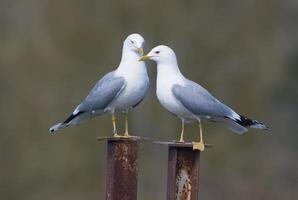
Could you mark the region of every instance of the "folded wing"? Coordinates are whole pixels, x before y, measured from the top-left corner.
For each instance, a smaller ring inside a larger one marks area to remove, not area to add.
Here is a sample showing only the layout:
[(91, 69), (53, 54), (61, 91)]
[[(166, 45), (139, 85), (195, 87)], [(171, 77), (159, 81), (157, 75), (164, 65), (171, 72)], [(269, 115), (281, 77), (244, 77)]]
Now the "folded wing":
[(125, 87), (125, 81), (123, 77), (115, 77), (114, 72), (115, 71), (112, 71), (104, 76), (101, 80), (98, 81), (96, 85), (92, 88), (89, 94), (81, 103), (76, 109), (75, 112), (103, 110), (118, 96)]
[(213, 96), (205, 89), (201, 86), (196, 83), (191, 81), (187, 81), (187, 84), (183, 86), (176, 84), (172, 87), (172, 91), (175, 97), (179, 100), (182, 105), (192, 113), (200, 117), (202, 117), (212, 120), (210, 121), (220, 122), (233, 131), (239, 134), (243, 133), (248, 130), (236, 121), (240, 120), (240, 116), (234, 111), (230, 108), (218, 100)]
[(60, 129), (70, 125), (76, 125), (81, 123), (87, 119), (104, 113), (107, 106), (114, 101), (121, 92), (126, 87), (125, 81), (123, 77), (116, 77), (113, 71), (104, 76), (103, 78), (99, 80), (96, 84), (91, 90), (87, 97), (81, 102), (70, 116), (64, 121), (53, 126), (49, 130), (50, 132), (54, 132)]
[(236, 114), (233, 110), (219, 101), (214, 97), (205, 89), (201, 86), (194, 82), (190, 81), (188, 81), (188, 83), (184, 86), (176, 84), (172, 87), (172, 91), (175, 97), (191, 112), (197, 115), (207, 116), (214, 117), (230, 116), (232, 117)]

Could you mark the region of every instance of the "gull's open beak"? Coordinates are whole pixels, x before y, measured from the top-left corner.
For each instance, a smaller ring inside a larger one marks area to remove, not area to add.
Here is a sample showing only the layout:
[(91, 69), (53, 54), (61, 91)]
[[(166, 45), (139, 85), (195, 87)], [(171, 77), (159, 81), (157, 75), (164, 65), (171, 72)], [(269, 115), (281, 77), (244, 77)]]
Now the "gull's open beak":
[(139, 60), (139, 61), (143, 61), (150, 60), (151, 56), (142, 56)]
[(143, 48), (137, 48), (137, 50), (140, 54), (142, 57), (144, 53)]

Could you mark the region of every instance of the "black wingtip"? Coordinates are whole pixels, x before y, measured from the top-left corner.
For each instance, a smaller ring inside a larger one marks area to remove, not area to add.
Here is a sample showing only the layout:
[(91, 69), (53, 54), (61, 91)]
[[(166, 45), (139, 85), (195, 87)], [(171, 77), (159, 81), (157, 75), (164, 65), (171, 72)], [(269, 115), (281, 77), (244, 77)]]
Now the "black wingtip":
[(237, 119), (236, 122), (241, 125), (245, 127), (249, 127), (259, 129), (265, 130), (269, 130), (269, 127), (267, 126), (263, 123), (256, 120), (249, 119), (248, 117), (241, 115), (240, 116), (240, 120)]
[(76, 117), (81, 114), (85, 112), (84, 111), (80, 111), (76, 114), (71, 114), (63, 123), (67, 124), (68, 123)]
[(248, 118), (246, 116), (240, 115), (240, 120), (238, 119), (236, 119), (237, 123), (245, 127), (248, 127), (256, 123), (255, 122), (255, 121)]
[(51, 127), (50, 129), (49, 127), (48, 132), (53, 133), (54, 131)]

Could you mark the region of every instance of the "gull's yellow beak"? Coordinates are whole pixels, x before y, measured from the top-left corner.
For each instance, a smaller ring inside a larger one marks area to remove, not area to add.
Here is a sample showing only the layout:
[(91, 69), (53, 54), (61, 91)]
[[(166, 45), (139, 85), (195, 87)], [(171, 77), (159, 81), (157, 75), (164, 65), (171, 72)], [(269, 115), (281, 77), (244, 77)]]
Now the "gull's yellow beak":
[(143, 61), (150, 60), (151, 56), (142, 56), (139, 60), (139, 61)]
[(143, 48), (137, 48), (137, 50), (140, 54), (142, 57), (144, 53)]

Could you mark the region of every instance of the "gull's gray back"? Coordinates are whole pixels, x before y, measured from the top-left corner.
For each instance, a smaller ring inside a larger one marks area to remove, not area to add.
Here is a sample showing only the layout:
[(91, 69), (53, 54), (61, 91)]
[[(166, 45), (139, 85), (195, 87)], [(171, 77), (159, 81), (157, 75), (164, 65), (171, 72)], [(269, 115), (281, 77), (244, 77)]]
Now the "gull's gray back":
[(228, 116), (232, 116), (234, 112), (233, 110), (219, 101), (213, 96), (204, 88), (198, 84), (194, 82), (189, 80), (185, 80), (187, 84), (183, 86), (181, 85), (176, 84), (172, 87), (172, 91), (174, 95), (188, 110), (194, 114), (201, 116), (219, 117)]

